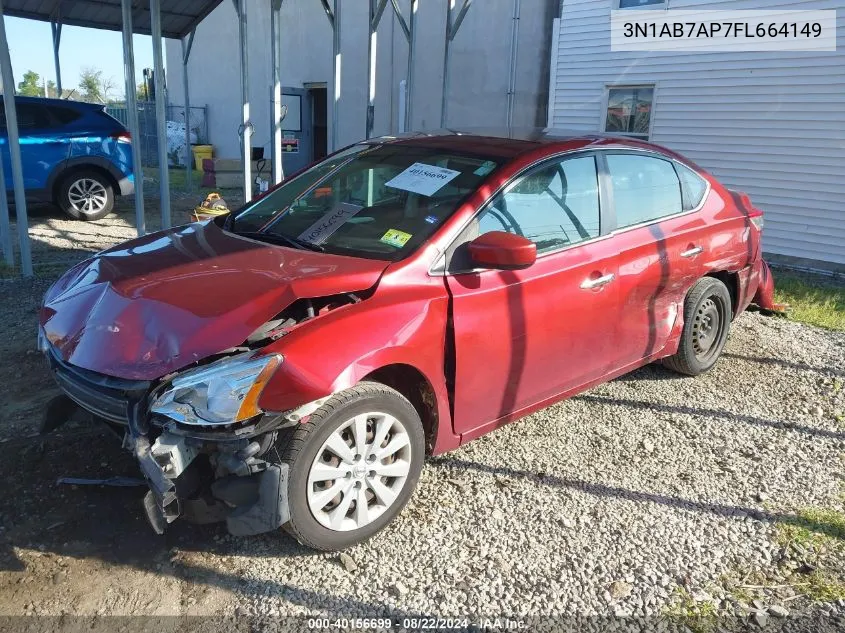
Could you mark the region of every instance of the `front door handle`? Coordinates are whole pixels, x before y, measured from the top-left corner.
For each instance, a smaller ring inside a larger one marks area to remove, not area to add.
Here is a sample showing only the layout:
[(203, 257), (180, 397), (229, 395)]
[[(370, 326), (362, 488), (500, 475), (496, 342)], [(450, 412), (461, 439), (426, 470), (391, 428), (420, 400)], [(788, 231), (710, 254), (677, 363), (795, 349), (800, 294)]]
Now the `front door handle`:
[(697, 246), (698, 247), (691, 248), (682, 252), (679, 256), (687, 258), (693, 257), (703, 252), (703, 247)]
[(580, 286), (581, 289), (594, 289), (599, 288), (609, 283), (614, 279), (615, 275), (612, 273), (595, 278), (588, 278), (583, 281)]

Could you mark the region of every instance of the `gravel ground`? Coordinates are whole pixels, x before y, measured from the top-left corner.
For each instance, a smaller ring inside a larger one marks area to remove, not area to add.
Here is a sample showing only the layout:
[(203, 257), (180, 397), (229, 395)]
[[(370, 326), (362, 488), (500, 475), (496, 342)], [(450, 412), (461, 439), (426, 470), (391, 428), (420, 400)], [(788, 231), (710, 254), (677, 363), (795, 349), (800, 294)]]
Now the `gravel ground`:
[[(0, 281), (4, 317), (0, 323), (0, 379), (6, 387), (0, 403), (0, 547), (0, 614), (210, 614), (376, 616), (382, 614), (444, 616), (657, 616), (682, 604), (696, 612), (706, 607), (763, 619), (788, 613), (845, 613), (845, 601), (812, 602), (803, 597), (795, 575), (822, 566), (845, 584), (842, 534), (824, 520), (810, 526), (815, 533), (834, 535), (826, 559), (810, 561), (777, 543), (778, 530), (801, 523), (797, 513), (807, 507), (842, 508), (845, 473), (845, 335), (748, 312), (735, 322), (724, 359), (706, 376), (685, 379), (653, 365), (538, 413), (427, 463), (415, 496), (398, 520), (369, 542), (339, 555), (308, 552), (284, 534), (236, 540), (218, 526), (175, 525), (164, 538), (155, 537), (141, 519), (141, 490), (56, 486), (57, 476), (135, 475), (135, 465), (110, 436), (81, 420), (65, 426), (45, 441), (30, 437), (54, 388), (34, 346), (35, 308), (51, 277)], [(69, 222), (61, 231), (87, 235), (70, 239), (71, 248), (87, 240), (101, 248), (108, 230)], [(743, 585), (777, 585), (743, 600), (728, 588)], [(73, 258), (47, 241), (45, 252)], [(118, 230), (120, 237), (131, 237), (131, 228)], [(45, 225), (63, 222), (47, 215)], [(115, 222), (128, 224), (125, 212)]]

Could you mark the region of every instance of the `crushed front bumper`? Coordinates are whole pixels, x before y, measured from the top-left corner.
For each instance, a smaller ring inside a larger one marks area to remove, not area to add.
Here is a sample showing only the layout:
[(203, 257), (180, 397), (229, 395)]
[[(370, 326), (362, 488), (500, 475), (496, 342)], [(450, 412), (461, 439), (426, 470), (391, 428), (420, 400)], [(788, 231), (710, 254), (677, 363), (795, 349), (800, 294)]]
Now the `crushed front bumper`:
[(63, 361), (48, 344), (41, 348), (46, 354), (55, 379), (64, 394), (49, 404), (42, 428), (43, 432), (53, 430), (70, 418), (78, 406), (123, 435), (124, 445), (134, 454), (150, 489), (144, 499), (144, 511), (153, 529), (159, 533), (179, 517), (198, 523), (225, 521), (232, 535), (251, 535), (276, 530), (290, 519), (287, 495), (288, 465), (272, 463), (261, 458), (272, 446), (278, 435), (278, 425), (256, 422), (245, 438), (232, 433), (216, 432), (203, 437), (194, 437), (176, 432), (170, 425), (152, 422), (146, 405), (151, 387), (150, 383), (117, 379), (78, 368)]

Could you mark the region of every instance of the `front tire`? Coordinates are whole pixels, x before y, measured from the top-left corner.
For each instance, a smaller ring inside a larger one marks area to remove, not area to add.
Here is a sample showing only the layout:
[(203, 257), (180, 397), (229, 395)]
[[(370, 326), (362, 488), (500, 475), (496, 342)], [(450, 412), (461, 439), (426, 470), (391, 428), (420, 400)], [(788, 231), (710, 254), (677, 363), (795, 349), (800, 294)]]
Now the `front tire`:
[(700, 375), (713, 367), (723, 351), (729, 332), (732, 313), (732, 305), (729, 290), (720, 280), (710, 277), (704, 277), (696, 282), (687, 295), (684, 306), (684, 326), (678, 350), (674, 355), (663, 359), (663, 365), (679, 373), (692, 376)]
[(396, 390), (377, 382), (364, 382), (333, 396), (296, 429), (281, 454), (282, 461), (289, 464), (288, 496), (291, 520), (284, 526), (300, 543), (318, 550), (333, 551), (349, 547), (367, 540), (396, 517), (409, 499), (417, 483), (423, 464), (425, 447), (423, 427), (418, 414), (409, 401)]
[(62, 180), (56, 193), (56, 203), (66, 214), (77, 220), (92, 221), (101, 219), (111, 213), (114, 207), (114, 188), (108, 178), (96, 170), (81, 170), (73, 173)]

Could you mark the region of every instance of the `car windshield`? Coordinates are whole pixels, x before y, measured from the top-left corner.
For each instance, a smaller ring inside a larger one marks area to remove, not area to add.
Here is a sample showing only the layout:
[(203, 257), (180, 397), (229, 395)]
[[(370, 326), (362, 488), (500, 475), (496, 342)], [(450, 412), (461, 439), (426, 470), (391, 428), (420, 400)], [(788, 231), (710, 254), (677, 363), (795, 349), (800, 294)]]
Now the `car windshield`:
[(327, 158), (248, 206), (228, 223), (228, 228), (236, 233), (302, 248), (377, 259), (399, 260), (421, 245), (498, 164), (494, 159), (429, 148), (385, 144), (381, 145), (356, 145)]

